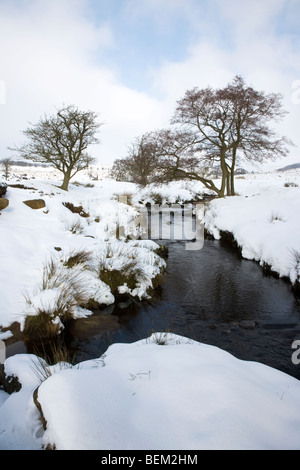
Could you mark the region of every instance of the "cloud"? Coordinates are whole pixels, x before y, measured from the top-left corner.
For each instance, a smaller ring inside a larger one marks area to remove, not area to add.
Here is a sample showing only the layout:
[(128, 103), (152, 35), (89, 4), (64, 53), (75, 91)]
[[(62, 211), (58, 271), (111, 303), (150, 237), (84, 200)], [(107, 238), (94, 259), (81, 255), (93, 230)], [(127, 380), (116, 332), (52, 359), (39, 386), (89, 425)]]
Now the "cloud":
[(223, 19), (231, 29), (234, 29), (234, 34), (240, 40), (251, 35), (251, 38), (254, 38), (256, 34), (264, 33), (273, 28), (278, 16), (290, 0), (254, 0), (241, 2), (240, 0), (214, 0)]
[[(105, 15), (98, 2), (96, 11), (92, 9), (90, 0), (6, 0), (0, 2), (0, 50), (1, 64), (0, 79), (2, 102), (5, 91), (5, 104), (0, 104), (0, 158), (7, 156), (7, 147), (23, 142), (22, 132), (30, 122), (34, 123), (45, 113), (52, 113), (63, 104), (73, 104), (99, 113), (99, 120), (105, 122), (100, 135), (102, 145), (93, 151), (103, 163), (125, 155), (128, 146), (135, 137), (147, 131), (168, 126), (177, 102), (188, 88), (225, 85), (237, 74), (241, 74), (248, 83), (261, 90), (284, 93), (285, 107), (291, 112), (282, 127), (283, 131), (300, 145), (298, 126), (300, 115), (300, 105), (295, 102), (293, 84), (300, 79), (300, 58), (297, 36), (289, 34), (289, 27), (295, 32), (295, 20), (291, 10), (297, 11), (299, 3), (289, 0), (273, 0), (242, 2), (235, 0), (124, 0), (111, 0), (114, 4)], [(170, 40), (165, 44), (163, 61), (152, 61), (155, 45), (159, 56), (161, 32), (152, 39), (155, 29), (152, 24), (139, 49), (137, 42), (143, 26), (148, 27), (150, 19), (159, 28), (165, 28)], [(136, 78), (142, 81), (140, 86), (122, 83), (122, 76), (126, 75), (125, 67), (132, 72), (139, 70)], [(133, 57), (127, 53), (131, 40), (135, 40)], [(152, 41), (151, 52), (143, 49), (146, 40)], [(184, 53), (176, 58), (176, 49), (184, 44)], [(136, 30), (122, 42), (122, 36), (131, 28)], [(173, 46), (173, 52), (167, 55), (169, 44)], [(147, 72), (152, 67), (150, 79)], [(123, 53), (126, 60), (119, 60)], [(293, 152), (300, 157), (296, 148)], [(119, 29), (123, 34), (116, 34)]]
[(5, 156), (7, 152), (6, 147), (23, 142), (22, 131), (28, 126), (28, 122), (34, 123), (45, 113), (54, 113), (55, 109), (63, 104), (74, 104), (83, 109), (90, 109), (98, 113), (100, 121), (105, 121), (105, 125), (102, 129), (102, 146), (98, 149), (94, 150), (102, 161), (110, 161), (125, 154), (126, 147), (135, 136), (146, 131), (157, 116), (161, 116), (161, 109), (156, 99), (128, 88), (119, 83), (112, 69), (100, 66), (98, 58), (104, 50), (115, 47), (112, 33), (105, 22), (97, 27), (84, 17), (86, 1), (61, 0), (57, 1), (36, 0), (23, 3), (21, 7), (7, 2), (0, 4), (0, 53), (2, 64), (1, 80), (6, 86), (6, 104), (0, 107), (0, 123), (2, 131), (1, 144), (1, 155)]
[[(217, 36), (215, 40), (208, 39), (200, 28), (198, 38), (195, 44), (188, 48), (188, 54), (185, 60), (178, 62), (165, 61), (161, 69), (153, 73), (154, 87), (155, 92), (162, 95), (169, 104), (181, 98), (187, 89), (195, 87), (201, 88), (206, 86), (219, 87), (225, 86), (237, 74), (242, 75), (248, 84), (259, 90), (280, 93), (284, 96), (284, 108), (290, 113), (278, 127), (278, 131), (292, 139), (297, 146), (291, 150), (291, 157), (300, 160), (299, 148), (300, 144), (299, 128), (300, 116), (300, 107), (293, 98), (295, 91), (292, 87), (294, 82), (300, 79), (300, 55), (299, 48), (295, 46), (295, 37), (289, 34), (288, 26), (280, 22), (283, 13), (292, 2), (285, 0), (240, 2), (236, 0), (214, 0), (214, 7), (218, 9), (218, 14), (210, 26)], [(224, 31), (224, 23), (230, 32), (230, 37), (222, 44), (222, 34), (218, 35), (217, 30)], [(279, 23), (281, 28), (281, 33), (277, 30)]]

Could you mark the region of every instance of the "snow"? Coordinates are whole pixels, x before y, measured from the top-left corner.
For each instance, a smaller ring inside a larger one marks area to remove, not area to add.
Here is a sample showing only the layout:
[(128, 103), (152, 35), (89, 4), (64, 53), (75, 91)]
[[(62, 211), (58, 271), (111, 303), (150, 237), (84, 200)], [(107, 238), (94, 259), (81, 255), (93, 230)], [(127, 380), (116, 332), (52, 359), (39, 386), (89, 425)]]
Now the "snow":
[[(258, 175), (248, 175), (245, 180), (237, 179), (237, 191), (239, 196), (221, 199), (212, 201), (205, 215), (205, 225), (207, 229), (216, 239), (220, 239), (220, 231), (230, 232), (234, 237), (242, 252), (244, 258), (257, 261), (262, 265), (265, 263), (281, 277), (287, 277), (293, 283), (300, 277), (296, 270), (300, 267), (294, 260), (293, 252), (300, 252), (300, 239), (299, 235), (300, 223), (300, 170), (292, 170), (284, 173), (270, 173)], [(291, 182), (296, 186), (290, 186)]]
[[(296, 379), (259, 363), (244, 362), (215, 347), (192, 341), (187, 338), (169, 334), (157, 333), (149, 338), (132, 344), (113, 344), (99, 361), (88, 361), (73, 367), (50, 367), (51, 375), (40, 384), (36, 371), (38, 364), (34, 356), (21, 355), (8, 359), (6, 365), (7, 373), (18, 375), (22, 385), (21, 391), (6, 398), (0, 410), (0, 449), (36, 449), (49, 446), (61, 450), (158, 450), (229, 449), (299, 449), (300, 435), (300, 383)], [(32, 393), (38, 385), (38, 400), (47, 424), (46, 432), (42, 432), (37, 409), (32, 400)]]
[[(5, 361), (5, 374), (18, 377), (23, 387), (11, 396), (0, 390), (0, 450), (37, 450), (51, 446), (61, 450), (84, 449), (120, 450), (241, 449), (300, 449), (300, 384), (298, 380), (262, 364), (242, 361), (215, 347), (198, 343), (182, 337), (164, 333), (158, 333), (134, 344), (113, 344), (101, 358), (75, 365), (61, 364), (50, 367), (34, 355), (15, 355)], [(117, 223), (125, 224), (127, 231), (124, 236), (134, 233), (129, 223), (138, 215), (139, 202), (155, 202), (156, 192), (168, 203), (184, 202), (204, 191), (201, 185), (194, 183), (176, 183), (141, 191), (133, 184), (105, 180), (91, 181), (90, 175), (83, 173), (67, 194), (59, 188), (60, 178), (49, 169), (26, 169), (22, 172), (34, 174), (36, 179), (20, 180), (17, 171), (8, 184), (23, 184), (32, 189), (8, 188), (9, 207), (0, 214), (0, 324), (4, 329), (17, 320), (22, 326), (27, 313), (34, 314), (41, 310), (54, 311), (64, 284), (58, 285), (52, 277), (47, 286), (42, 286), (43, 268), (52, 259), (58, 277), (71, 280), (79, 275), (87, 294), (100, 303), (111, 305), (115, 300), (109, 287), (96, 274), (100, 264), (107, 269), (119, 269), (134, 258), (140, 281), (134, 290), (125, 284), (119, 287), (119, 292), (129, 292), (139, 298), (147, 298), (147, 288), (165, 264), (155, 253), (157, 246), (152, 240), (116, 240)], [(242, 256), (270, 266), (272, 270), (294, 282), (300, 277), (300, 203), (300, 169), (286, 171), (249, 174), (236, 179), (237, 196), (215, 200), (198, 207), (198, 216), (212, 235), (218, 239), (222, 230), (231, 232), (241, 248)], [(80, 250), (91, 252), (92, 256), (87, 262), (69, 269), (65, 265), (67, 258)], [(24, 205), (23, 200), (44, 198), (47, 208), (35, 211)], [(33, 401), (33, 392), (38, 388), (38, 399), (47, 423), (47, 430), (42, 429), (39, 412)], [(63, 205), (67, 201), (82, 207), (89, 215), (85, 218), (71, 212)], [(75, 318), (90, 316), (92, 312), (75, 303), (72, 310)], [(118, 197), (128, 195), (136, 207), (118, 201)], [(2, 333), (0, 327), (0, 340), (8, 339), (10, 332)]]
[[(69, 193), (60, 190), (56, 173), (48, 169), (36, 169), (29, 170), (40, 178), (20, 180), (16, 177), (7, 182), (11, 184), (21, 184), (30, 189), (8, 188), (9, 207), (3, 211), (0, 217), (0, 256), (1, 260), (0, 281), (1, 290), (0, 305), (0, 325), (7, 328), (15, 321), (22, 323), (27, 312), (24, 295), (34, 296), (36, 287), (41, 281), (43, 268), (50, 258), (61, 253), (61, 259), (73, 251), (85, 249), (94, 253), (104, 252), (106, 247), (116, 236), (118, 224), (127, 226), (127, 233), (131, 238), (137, 235), (135, 225), (130, 223), (138, 214), (139, 202), (155, 202), (156, 193), (160, 194), (163, 202), (176, 203), (185, 201), (206, 190), (200, 183), (190, 182), (177, 182), (159, 187), (152, 187), (140, 190), (132, 183), (120, 183), (109, 180), (97, 181), (91, 180), (88, 174), (78, 175), (78, 182), (71, 184)], [(257, 261), (261, 264), (265, 263), (281, 276), (289, 278), (293, 284), (299, 276), (300, 263), (295, 262), (295, 254), (300, 253), (300, 239), (299, 235), (300, 219), (300, 169), (258, 174), (249, 174), (235, 179), (239, 196), (214, 200), (202, 208), (198, 206), (199, 216), (209, 232), (218, 240), (221, 231), (230, 231), (241, 248), (243, 257)], [(155, 276), (155, 265), (151, 258), (154, 246), (144, 240), (136, 250), (144, 260), (148, 257), (148, 266), (144, 262), (143, 269), (147, 277)], [(109, 304), (114, 302), (108, 289), (86, 273), (88, 286), (94, 285), (94, 295), (103, 303)], [(23, 204), (24, 199), (44, 198), (47, 208), (35, 211)], [(63, 204), (69, 202), (76, 206), (81, 206), (90, 217), (84, 218), (68, 210)], [(118, 196), (131, 198), (136, 207), (118, 202)], [(144, 296), (148, 284), (144, 283), (136, 293), (137, 296)], [(121, 258), (114, 257), (114, 263), (121, 263)], [(56, 252), (54, 248), (60, 248), (62, 252)], [(124, 252), (123, 261), (129, 255)], [(116, 245), (112, 249), (119, 250)]]
[[(0, 326), (6, 328), (16, 321), (22, 325), (27, 314), (32, 314), (45, 304), (52, 310), (59, 294), (57, 286), (53, 286), (46, 292), (40, 287), (43, 275), (44, 266), (53, 258), (57, 265), (69, 255), (80, 250), (89, 251), (99, 258), (109, 247), (115, 253), (112, 269), (128, 260), (129, 250), (131, 255), (141, 259), (143, 273), (147, 278), (147, 282), (141, 283), (139, 288), (134, 294), (141, 298), (146, 297), (146, 291), (152, 278), (158, 274), (159, 269), (163, 267), (153, 253), (157, 246), (154, 242), (140, 242), (132, 240), (127, 244), (117, 241), (116, 236), (117, 224), (124, 225), (128, 232), (133, 229), (130, 224), (138, 214), (134, 208), (126, 204), (120, 204), (114, 195), (129, 190), (136, 191), (135, 185), (110, 181), (94, 181), (91, 187), (91, 180), (84, 174), (80, 183), (72, 184), (68, 193), (59, 189), (59, 180), (55, 180), (56, 175), (47, 169), (43, 179), (24, 180), (12, 179), (8, 181), (9, 185), (24, 185), (25, 189), (8, 186), (7, 197), (10, 203), (8, 208), (0, 215), (0, 257), (1, 261), (0, 280), (1, 291), (0, 302)], [(81, 275), (85, 287), (99, 303), (110, 305), (115, 301), (108, 287), (89, 272), (82, 270)], [(32, 210), (23, 203), (26, 199), (45, 199), (46, 209)], [(81, 206), (90, 217), (84, 218), (65, 207), (62, 203), (71, 203), (77, 207)], [(29, 310), (25, 298), (29, 296), (32, 303)], [(75, 309), (82, 317), (82, 309)], [(124, 252), (122, 255), (119, 245), (121, 245)], [(38, 169), (38, 175), (43, 170)]]
[(166, 204), (183, 204), (183, 203), (196, 200), (196, 196), (200, 193), (210, 194), (211, 192), (203, 187), (202, 185), (197, 182), (189, 181), (187, 182), (178, 181), (167, 184), (159, 186), (151, 184), (134, 195), (133, 201), (138, 204), (139, 200), (145, 204), (149, 203), (153, 204), (158, 203), (157, 195), (159, 197), (159, 203)]

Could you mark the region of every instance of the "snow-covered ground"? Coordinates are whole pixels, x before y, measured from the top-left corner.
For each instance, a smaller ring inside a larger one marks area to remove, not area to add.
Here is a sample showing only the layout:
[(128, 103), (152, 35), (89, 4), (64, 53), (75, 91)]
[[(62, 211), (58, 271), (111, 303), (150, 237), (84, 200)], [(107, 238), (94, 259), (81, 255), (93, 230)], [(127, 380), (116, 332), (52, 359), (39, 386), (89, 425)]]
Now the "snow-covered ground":
[(288, 277), (293, 284), (300, 276), (300, 237), (300, 169), (283, 172), (274, 172), (262, 174), (250, 174), (236, 180), (236, 189), (239, 196), (212, 201), (205, 213), (205, 226), (217, 240), (220, 236), (220, 231), (231, 232), (242, 251), (243, 258), (258, 261), (261, 265), (266, 264), (281, 277)]
[[(2, 211), (0, 227), (0, 257), (1, 261), (0, 278), (1, 293), (0, 302), (0, 325), (4, 328), (15, 322), (23, 323), (25, 317), (28, 313), (25, 298), (34, 299), (36, 307), (39, 300), (38, 295), (42, 292), (45, 301), (45, 287), (41, 288), (44, 268), (52, 259), (58, 267), (71, 256), (81, 251), (92, 253), (92, 258), (89, 264), (90, 269), (86, 271), (86, 265), (81, 271), (81, 277), (86, 278), (85, 286), (95, 285), (95, 291), (90, 297), (102, 304), (112, 304), (114, 300), (108, 288), (97, 277), (97, 263), (104, 265), (109, 269), (118, 269), (130, 259), (136, 261), (136, 268), (141, 270), (143, 279), (134, 294), (141, 298), (145, 296), (152, 279), (159, 273), (162, 263), (153, 252), (158, 246), (153, 242), (145, 240), (140, 242), (132, 239), (127, 243), (116, 240), (118, 226), (124, 226), (133, 239), (131, 222), (138, 214), (134, 207), (118, 202), (118, 194), (122, 195), (127, 191), (135, 192), (135, 185), (106, 181), (91, 181), (89, 175), (82, 174), (80, 182), (71, 185), (68, 193), (58, 188), (59, 180), (47, 179), (10, 180), (6, 196), (9, 201), (9, 207)], [(25, 205), (24, 201), (43, 198), (46, 207), (38, 210), (34, 210)], [(76, 207), (82, 207), (87, 217), (72, 212), (64, 205), (69, 203)], [(51, 178), (57, 176), (46, 169), (45, 174)], [(46, 301), (52, 301), (48, 294)], [(23, 187), (11, 187), (18, 185)], [(36, 171), (41, 172), (40, 168)]]
[[(47, 431), (42, 430), (38, 410), (33, 401), (33, 392), (40, 384), (36, 373), (41, 364), (35, 356), (16, 355), (5, 362), (5, 372), (19, 377), (23, 389), (10, 396), (0, 390), (0, 449), (37, 449), (49, 445), (61, 449), (249, 449), (300, 449), (300, 384), (297, 380), (262, 364), (243, 362), (216, 348), (193, 342), (188, 339), (162, 333), (131, 345), (112, 345), (103, 357), (72, 367), (68, 365), (48, 368), (52, 374), (38, 389), (38, 399), (47, 422)], [(139, 270), (143, 275), (135, 295), (146, 295), (147, 286), (162, 266), (155, 255), (155, 243), (144, 241), (118, 242), (115, 238), (117, 224), (130, 221), (138, 214), (136, 207), (118, 202), (118, 195), (127, 197), (134, 203), (155, 200), (159, 192), (165, 202), (177, 203), (191, 199), (205, 188), (194, 183), (178, 183), (159, 188), (148, 188), (141, 192), (133, 184), (91, 179), (89, 173), (78, 174), (68, 193), (60, 190), (58, 176), (48, 170), (32, 180), (26, 167), (26, 179), (12, 178), (8, 184), (21, 184), (30, 189), (8, 187), (9, 207), (0, 215), (0, 325), (6, 327), (16, 320), (22, 325), (28, 309), (38, 309), (44, 301), (49, 308), (56, 292), (52, 285), (48, 291), (40, 287), (44, 264), (52, 258), (59, 267), (77, 250), (93, 252), (92, 262), (101, 261), (116, 267), (133, 256), (139, 261)], [(238, 196), (213, 201), (199, 208), (199, 214), (207, 229), (218, 239), (221, 230), (231, 232), (241, 248), (243, 257), (268, 264), (272, 269), (293, 282), (300, 277), (300, 170), (245, 175), (236, 180)], [(100, 301), (108, 304), (115, 301), (108, 287), (96, 281), (93, 269), (82, 269), (94, 294), (98, 292)], [(24, 205), (23, 200), (45, 199), (46, 207), (35, 211)], [(84, 218), (63, 206), (66, 202), (81, 207), (89, 216)], [(92, 312), (75, 309), (78, 315), (88, 315)], [(32, 301), (28, 306), (23, 295), (28, 294)], [(0, 341), (8, 336), (0, 333)]]
[[(130, 345), (116, 344), (111, 346), (101, 360), (86, 362), (72, 368), (55, 366), (49, 369), (50, 377), (40, 385), (38, 370), (43, 368), (34, 356), (20, 356), (9, 359), (6, 364), (7, 374), (17, 374), (22, 384), (21, 391), (8, 397), (2, 396), (3, 404), (0, 410), (0, 449), (39, 449), (43, 446), (63, 450), (183, 450), (224, 449), (299, 449), (300, 423), (300, 383), (292, 377), (257, 363), (243, 362), (218, 348), (201, 344), (179, 336), (155, 333), (152, 337)], [(47, 424), (47, 431), (43, 431), (38, 410), (33, 401), (33, 392), (39, 386), (37, 400), (43, 411), (43, 417)]]

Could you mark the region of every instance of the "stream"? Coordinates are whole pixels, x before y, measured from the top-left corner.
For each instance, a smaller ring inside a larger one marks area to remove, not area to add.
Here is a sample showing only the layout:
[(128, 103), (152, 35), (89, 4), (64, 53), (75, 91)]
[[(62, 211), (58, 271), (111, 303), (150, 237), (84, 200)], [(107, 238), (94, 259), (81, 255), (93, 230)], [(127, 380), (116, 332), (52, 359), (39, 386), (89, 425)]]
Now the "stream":
[[(112, 343), (130, 343), (147, 338), (154, 332), (162, 333), (167, 332), (175, 334), (223, 349), (241, 360), (260, 362), (300, 379), (300, 365), (294, 364), (292, 360), (293, 351), (292, 347), (293, 341), (300, 341), (300, 299), (295, 296), (289, 282), (264, 274), (263, 269), (256, 262), (243, 259), (237, 250), (229, 242), (206, 239), (202, 249), (187, 250), (185, 241), (178, 241), (172, 240), (157, 242), (168, 247), (167, 271), (159, 291), (151, 301), (138, 301), (134, 299), (119, 303), (98, 311), (88, 318), (71, 321), (64, 337), (65, 344), (73, 361), (77, 363), (87, 360), (99, 358)], [(7, 348), (7, 357), (19, 353), (34, 352), (27, 349), (23, 343), (19, 342)], [(188, 212), (182, 218), (171, 216), (170, 225), (182, 229), (182, 221)], [(158, 231), (159, 218), (152, 217), (152, 228), (159, 236), (163, 233)], [(189, 217), (193, 224), (195, 229), (195, 218)]]
[(255, 262), (242, 259), (232, 247), (215, 240), (205, 240), (203, 249), (196, 251), (186, 251), (184, 242), (163, 242), (169, 249), (167, 272), (158, 296), (150, 302), (138, 302), (133, 300), (115, 305), (95, 313), (91, 318), (77, 320), (72, 322), (66, 339), (68, 347), (75, 356), (77, 362), (100, 357), (112, 343), (129, 343), (149, 337), (153, 332), (168, 332), (184, 336), (197, 341), (222, 348), (241, 360), (256, 361), (280, 370), (300, 379), (300, 366), (292, 363), (292, 343), (296, 340), (300, 340), (300, 302), (294, 295), (288, 282), (263, 274), (261, 267)]

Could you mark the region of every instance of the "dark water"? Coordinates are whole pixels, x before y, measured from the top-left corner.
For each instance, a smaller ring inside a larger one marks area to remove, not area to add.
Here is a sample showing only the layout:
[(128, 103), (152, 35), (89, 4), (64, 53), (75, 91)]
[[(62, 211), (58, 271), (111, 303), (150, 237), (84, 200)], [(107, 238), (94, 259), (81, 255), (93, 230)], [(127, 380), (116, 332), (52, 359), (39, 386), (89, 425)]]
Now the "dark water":
[[(146, 338), (154, 332), (170, 332), (221, 348), (231, 353), (240, 359), (260, 362), (280, 370), (300, 379), (300, 366), (292, 364), (292, 342), (300, 339), (300, 303), (293, 294), (289, 282), (265, 276), (257, 263), (241, 259), (230, 247), (221, 246), (219, 241), (206, 240), (201, 251), (186, 251), (184, 242), (169, 242), (169, 255), (167, 273), (158, 298), (150, 302), (140, 303), (132, 301), (114, 306), (99, 312), (90, 318), (76, 321), (71, 324), (67, 340), (69, 349), (75, 353), (77, 362), (98, 357), (104, 353), (109, 345), (116, 342), (129, 343)], [(250, 322), (251, 329), (246, 329)]]

